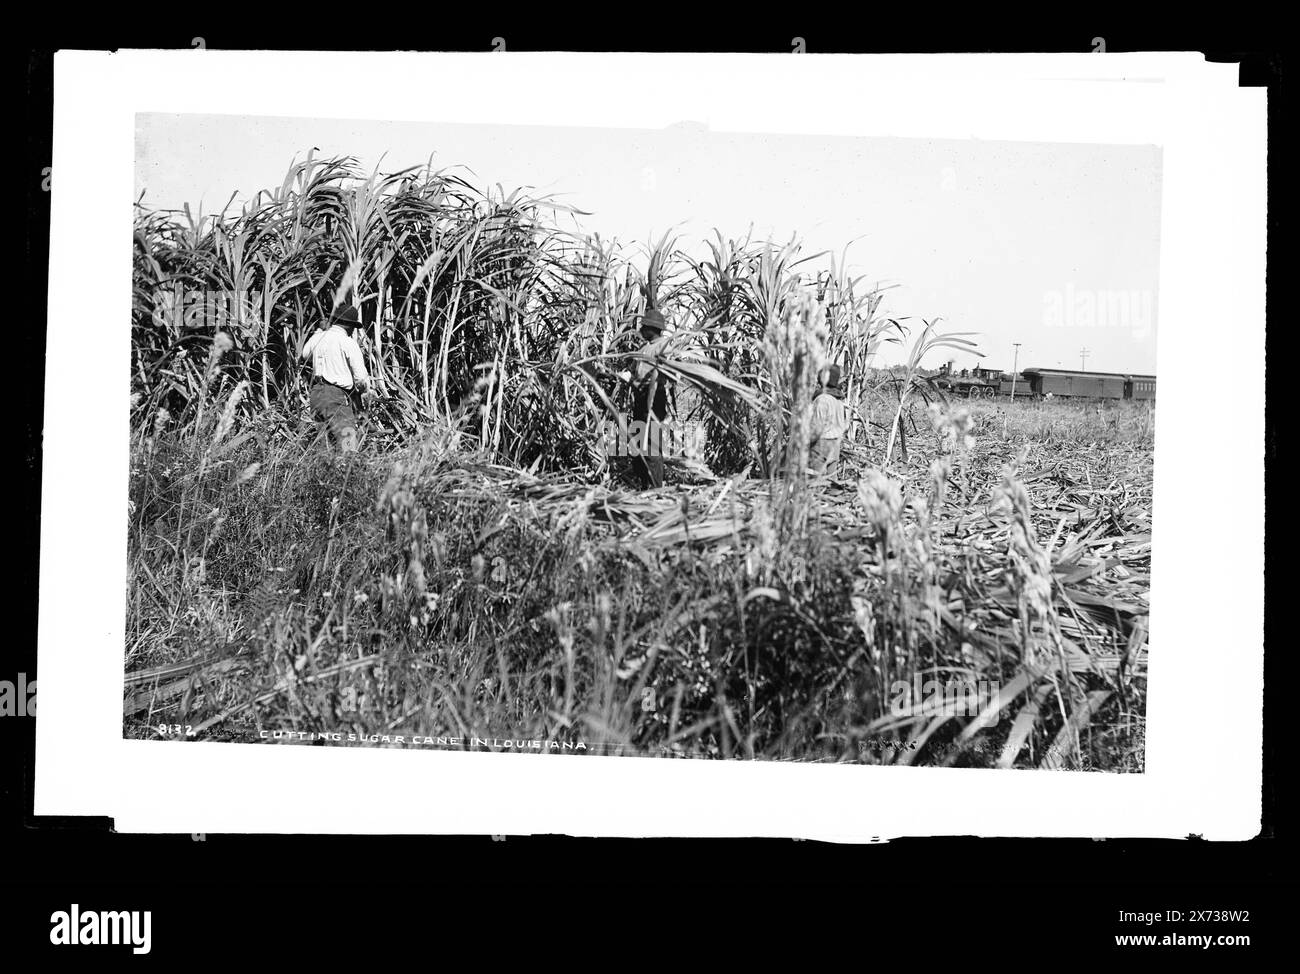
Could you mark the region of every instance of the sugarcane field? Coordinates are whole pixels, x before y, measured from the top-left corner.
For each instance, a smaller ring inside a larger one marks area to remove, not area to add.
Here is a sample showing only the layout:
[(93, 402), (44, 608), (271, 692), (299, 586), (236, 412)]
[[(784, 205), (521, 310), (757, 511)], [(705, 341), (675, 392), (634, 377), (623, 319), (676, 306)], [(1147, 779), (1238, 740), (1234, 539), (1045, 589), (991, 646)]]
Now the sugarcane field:
[[(892, 266), (885, 241), (905, 228), (871, 217), (829, 245), (808, 202), (805, 231), (765, 233), (762, 198), (745, 198), (755, 223), (682, 227), (666, 203), (660, 224), (610, 236), (577, 180), (553, 192), (548, 172), (516, 185), (483, 161), (430, 145), (422, 157), (317, 150), (306, 141), (233, 198), (156, 202), (139, 174), (134, 218), (124, 730), (126, 738), (588, 755), (1143, 773), (1155, 435), (1154, 313), (1147, 293), (1079, 302), (1074, 290), (1022, 299), (1039, 320), (994, 332), (971, 311), (984, 297), (943, 299), (947, 272), (924, 270), (943, 242), (918, 243)], [(1034, 267), (1046, 245), (1018, 230), (955, 263)], [(994, 236), (1019, 219), (1021, 203), (972, 232)], [(1110, 260), (1107, 234), (1140, 236), (1128, 226), (1097, 232), (1096, 261)], [(935, 212), (955, 196), (936, 162)], [(660, 165), (655, 186), (642, 194), (672, 192), (672, 171)], [(1135, 325), (1107, 328), (1107, 308)], [(989, 320), (1015, 317), (987, 301)]]

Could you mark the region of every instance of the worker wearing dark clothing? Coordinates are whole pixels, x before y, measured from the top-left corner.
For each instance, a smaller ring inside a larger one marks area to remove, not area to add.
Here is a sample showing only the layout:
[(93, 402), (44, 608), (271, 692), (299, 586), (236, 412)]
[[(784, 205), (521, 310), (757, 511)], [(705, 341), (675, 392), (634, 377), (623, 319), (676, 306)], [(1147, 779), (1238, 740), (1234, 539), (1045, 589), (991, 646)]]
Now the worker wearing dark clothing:
[[(632, 467), (635, 476), (642, 489), (661, 487), (664, 481), (664, 462), (659, 424), (668, 418), (668, 380), (651, 362), (637, 361), (633, 376), (633, 398), (632, 421), (644, 424), (644, 435), (638, 438), (641, 446), (640, 455), (634, 457)], [(652, 308), (643, 316), (640, 330), (645, 342), (641, 352), (654, 356), (662, 347), (665, 322), (662, 313)]]

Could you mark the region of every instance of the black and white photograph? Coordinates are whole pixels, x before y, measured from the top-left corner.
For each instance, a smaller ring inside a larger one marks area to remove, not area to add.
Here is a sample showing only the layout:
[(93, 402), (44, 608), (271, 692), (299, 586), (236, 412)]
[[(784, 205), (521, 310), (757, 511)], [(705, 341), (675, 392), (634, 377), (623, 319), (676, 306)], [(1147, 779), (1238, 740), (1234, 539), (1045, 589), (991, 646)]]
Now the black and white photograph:
[[(493, 51), (123, 50), (61, 53), (47, 172), (50, 231), (40, 459), (39, 676), (32, 805), (36, 816), (109, 816), (115, 833), (762, 838), (860, 844), (952, 836), (1247, 840), (1260, 833), (1263, 770), (1263, 387), (1267, 219), (1267, 101), (1231, 61), (1190, 52), (859, 57), (800, 49), (742, 54), (528, 51), (509, 38)], [(11, 675), (35, 713), (36, 670)]]
[(1159, 144), (721, 132), (689, 119), (660, 128), (535, 125), (137, 112), (132, 238), (123, 733), (130, 740), (604, 756), (1143, 774), (1146, 770), (1147, 676), (1153, 546), (1162, 209), (1164, 156)]
[(14, 632), (0, 683), (0, 831), (9, 830), (0, 935), (26, 955), (246, 964), (249, 957), (372, 961), (384, 946), (426, 955), (445, 931), (495, 952), (515, 927), (715, 929), (733, 967), (749, 943), (768, 950), (768, 912), (815, 965), (815, 929), (884, 880), (889, 906), (853, 910), (870, 939), (932, 958), (942, 942), (1098, 955), (1240, 958), (1279, 942), (1293, 827), (1285, 812), (1287, 649), (1265, 650), (1286, 598), (1265, 534), (1266, 482), (1277, 496), (1283, 438), (1265, 411), (1290, 360), (1265, 342), (1269, 284), (1285, 266), (1287, 150), (1280, 55), (1249, 33), (1068, 12), (1068, 25), (964, 26), (940, 17), (905, 35), (874, 19), (865, 33), (806, 19), (711, 34), (668, 21), (585, 41), (568, 22), (534, 31), (495, 10), (433, 19), (301, 17), (294, 24), (174, 13), (139, 31), (72, 19), (24, 52), (26, 259), (9, 346), (19, 475), (9, 508)]

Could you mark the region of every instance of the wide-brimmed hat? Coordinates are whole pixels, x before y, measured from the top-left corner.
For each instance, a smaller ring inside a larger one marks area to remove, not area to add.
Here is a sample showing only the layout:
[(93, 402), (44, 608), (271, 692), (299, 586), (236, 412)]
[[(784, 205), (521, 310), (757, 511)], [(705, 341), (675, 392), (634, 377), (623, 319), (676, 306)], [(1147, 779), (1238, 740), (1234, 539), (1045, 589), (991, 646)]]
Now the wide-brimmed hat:
[(652, 308), (646, 311), (641, 320), (640, 325), (640, 329), (647, 329), (661, 333), (666, 329), (666, 321), (662, 313), (657, 309)]
[(331, 326), (336, 324), (346, 328), (352, 328), (359, 327), (361, 323), (359, 315), (356, 309), (351, 305), (342, 305), (334, 310), (330, 316), (329, 323)]

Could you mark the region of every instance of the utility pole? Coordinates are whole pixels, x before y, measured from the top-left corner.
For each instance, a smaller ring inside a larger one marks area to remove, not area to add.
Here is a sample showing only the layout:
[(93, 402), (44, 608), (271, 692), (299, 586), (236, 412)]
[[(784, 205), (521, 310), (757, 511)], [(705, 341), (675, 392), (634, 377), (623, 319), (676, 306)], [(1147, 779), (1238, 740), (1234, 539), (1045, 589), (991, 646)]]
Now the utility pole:
[(1018, 349), (1022, 343), (1013, 343), (1014, 350), (1012, 386), (1011, 391), (1011, 400), (1014, 401), (1016, 389), (1016, 383), (1018, 372)]
[(1085, 347), (1080, 349), (1081, 361), (1081, 371), (1086, 370), (1086, 359), (1089, 353), (1088, 349)]

